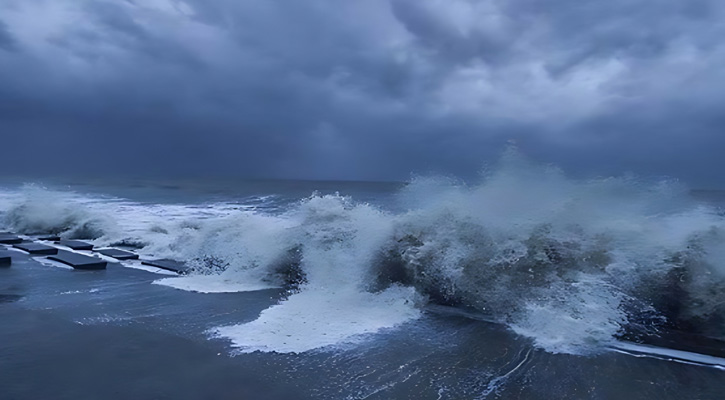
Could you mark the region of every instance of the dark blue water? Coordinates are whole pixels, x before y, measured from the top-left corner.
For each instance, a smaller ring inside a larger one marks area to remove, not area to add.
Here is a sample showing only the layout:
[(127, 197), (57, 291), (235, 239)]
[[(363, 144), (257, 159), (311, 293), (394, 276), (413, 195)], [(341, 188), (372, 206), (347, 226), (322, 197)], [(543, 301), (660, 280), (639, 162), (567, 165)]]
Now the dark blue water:
[[(606, 399), (621, 398), (644, 399), (720, 399), (725, 390), (725, 370), (642, 355), (636, 356), (603, 349), (610, 345), (592, 343), (593, 352), (586, 354), (559, 353), (537, 343), (540, 337), (518, 334), (496, 311), (487, 314), (469, 294), (457, 302), (431, 296), (429, 303), (419, 305), (420, 317), (335, 346), (294, 353), (239, 351), (230, 339), (211, 335), (213, 328), (253, 322), (274, 304), (291, 305), (299, 287), (228, 293), (196, 293), (151, 283), (165, 276), (112, 263), (106, 271), (77, 271), (49, 266), (17, 252), (10, 268), (0, 268), (0, 385), (3, 399), (127, 399), (214, 399)], [(339, 264), (346, 254), (359, 252), (357, 241), (345, 242), (349, 235), (376, 231), (369, 226), (397, 218), (390, 234), (430, 217), (421, 211), (411, 217), (396, 217), (416, 205), (409, 200), (422, 192), (407, 192), (400, 183), (253, 181), (228, 182), (65, 182), (44, 183), (51, 193), (72, 191), (76, 199), (92, 199), (80, 222), (93, 221), (98, 210), (115, 219), (140, 218), (129, 225), (126, 221), (103, 235), (142, 236), (149, 242), (137, 252), (153, 255), (168, 238), (178, 240), (166, 249), (182, 252), (197, 245), (207, 253), (239, 261), (235, 246), (246, 248), (267, 233), (247, 232), (227, 223), (248, 212), (261, 216), (262, 224), (297, 221), (296, 206), (317, 191), (322, 199), (302, 218), (304, 231), (296, 225), (284, 240), (301, 240), (310, 257), (324, 255)], [(673, 347), (718, 356), (725, 352), (715, 334), (665, 324), (658, 327), (658, 346)], [(4, 218), (17, 206), (18, 185), (5, 184)], [(723, 205), (720, 192), (697, 192), (695, 201), (717, 207)], [(353, 205), (337, 214), (338, 203), (323, 196), (337, 192), (354, 200)], [(452, 211), (432, 225), (437, 234), (451, 228), (445, 222), (458, 217)], [(457, 192), (445, 201), (471, 208), (470, 201)], [(443, 184), (425, 195), (431, 199), (451, 189)], [(54, 195), (37, 200), (51, 209), (60, 198)], [(370, 203), (384, 211), (383, 217), (356, 205)], [(481, 245), (474, 237), (464, 236), (465, 249)], [(707, 212), (684, 220), (688, 224), (700, 224)], [(524, 291), (541, 291), (535, 276)], [(717, 317), (702, 323), (717, 331)], [(407, 243), (410, 230), (391, 243)], [(241, 235), (238, 241), (221, 247), (231, 235)], [(425, 291), (425, 280), (407, 283)], [(311, 286), (319, 271), (310, 265)], [(718, 229), (716, 216), (705, 229)], [(303, 287), (301, 294), (324, 292)], [(531, 191), (536, 198), (544, 200), (544, 192)], [(472, 216), (460, 226), (467, 227), (476, 220)], [(420, 233), (419, 240), (425, 241), (432, 233)], [(170, 205), (187, 207), (169, 213)], [(486, 297), (494, 290), (480, 285)], [(512, 297), (523, 296), (511, 285)], [(89, 239), (105, 245), (103, 236)], [(213, 228), (207, 231), (203, 221), (211, 221)], [(188, 219), (202, 227), (190, 229)], [(562, 253), (559, 266), (569, 262)], [(439, 251), (449, 251), (452, 240)], [(348, 290), (341, 282), (336, 292)], [(482, 202), (501, 191), (480, 198)], [(323, 238), (310, 237), (325, 231)], [(512, 274), (506, 281), (520, 279)], [(509, 197), (507, 204), (520, 201)], [(517, 302), (507, 299), (513, 309)], [(292, 209), (294, 217), (284, 217)]]

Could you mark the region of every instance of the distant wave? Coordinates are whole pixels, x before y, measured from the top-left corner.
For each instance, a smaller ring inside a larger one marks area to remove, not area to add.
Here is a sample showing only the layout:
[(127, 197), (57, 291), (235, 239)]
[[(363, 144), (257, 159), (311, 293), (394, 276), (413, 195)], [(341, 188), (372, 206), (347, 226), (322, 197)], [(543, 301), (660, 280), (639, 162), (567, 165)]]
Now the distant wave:
[(20, 192), (12, 193), (5, 193), (4, 217), (6, 225), (18, 233), (31, 234), (61, 234), (71, 239), (81, 238), (94, 239), (101, 237), (114, 229), (114, 219), (100, 212), (95, 212), (83, 206), (86, 201), (83, 197), (72, 193), (52, 191), (47, 190), (42, 187), (30, 184), (24, 186)]
[[(551, 352), (586, 354), (602, 351), (618, 337), (649, 333), (666, 326), (723, 338), (725, 315), (725, 218), (716, 210), (690, 198), (686, 189), (674, 182), (642, 183), (631, 177), (585, 180), (571, 180), (555, 167), (535, 165), (511, 150), (498, 167), (474, 186), (435, 176), (416, 178), (396, 196), (402, 212), (394, 213), (339, 195), (312, 195), (278, 214), (251, 211), (224, 203), (197, 205), (147, 205), (120, 199), (87, 197), (30, 187), (0, 196), (7, 228), (27, 233), (50, 232), (91, 239), (100, 244), (133, 244), (145, 255), (182, 259), (193, 265), (195, 273), (174, 286), (203, 292), (203, 285), (213, 281), (215, 291), (225, 291), (221, 286), (258, 288), (285, 286), (291, 289), (287, 298), (252, 322), (213, 330), (215, 335), (227, 337), (243, 351), (298, 352), (356, 340), (360, 335), (399, 325), (419, 317), (423, 304), (431, 302), (477, 309)], [(215, 276), (219, 279), (200, 278), (195, 286), (195, 276)]]

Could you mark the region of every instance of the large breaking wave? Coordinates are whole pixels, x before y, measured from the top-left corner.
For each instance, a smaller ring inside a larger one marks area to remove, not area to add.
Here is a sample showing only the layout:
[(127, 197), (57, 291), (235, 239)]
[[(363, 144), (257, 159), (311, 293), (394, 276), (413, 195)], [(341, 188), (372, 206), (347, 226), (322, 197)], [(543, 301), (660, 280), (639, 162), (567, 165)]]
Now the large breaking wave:
[(573, 181), (556, 168), (536, 165), (510, 150), (497, 169), (472, 186), (446, 178), (416, 178), (397, 195), (397, 213), (340, 195), (313, 195), (277, 213), (254, 212), (225, 204), (187, 205), (149, 205), (114, 199), (96, 199), (30, 188), (3, 199), (6, 226), (26, 234), (46, 231), (93, 239), (99, 244), (134, 244), (143, 255), (182, 259), (194, 266), (194, 275), (160, 282), (172, 286), (199, 291), (251, 290), (277, 286), (290, 288), (289, 295), (277, 305), (263, 312), (256, 321), (215, 329), (213, 333), (228, 338), (243, 351), (299, 352), (357, 340), (365, 334), (400, 325), (419, 316), (424, 305), (430, 302), (474, 309), (528, 337), (546, 351), (582, 354), (598, 352), (618, 337), (654, 332), (664, 326), (722, 338), (725, 326), (725, 219), (717, 210), (692, 200), (685, 188), (673, 182), (643, 183), (631, 177)]

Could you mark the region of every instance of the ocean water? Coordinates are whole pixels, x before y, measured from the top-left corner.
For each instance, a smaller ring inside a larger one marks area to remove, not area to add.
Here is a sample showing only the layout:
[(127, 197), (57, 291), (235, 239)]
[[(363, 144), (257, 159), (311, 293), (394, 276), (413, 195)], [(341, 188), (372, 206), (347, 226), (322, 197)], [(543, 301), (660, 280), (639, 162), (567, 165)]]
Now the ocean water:
[(91, 181), (78, 179), (43, 182), (11, 181), (0, 186), (0, 229), (26, 235), (51, 233), (135, 251), (144, 258), (172, 258), (192, 267), (190, 275), (178, 276), (143, 267), (137, 262), (114, 263), (102, 272), (71, 271), (21, 254), (12, 267), (0, 270), (0, 312), (6, 322), (0, 330), (0, 382), (10, 398), (259, 398), (382, 399), (721, 398), (725, 387), (725, 202), (720, 191), (695, 191), (675, 181), (644, 181), (631, 176), (576, 180), (554, 167), (538, 165), (512, 152), (475, 183), (444, 177), (417, 177), (406, 183), (267, 181)]

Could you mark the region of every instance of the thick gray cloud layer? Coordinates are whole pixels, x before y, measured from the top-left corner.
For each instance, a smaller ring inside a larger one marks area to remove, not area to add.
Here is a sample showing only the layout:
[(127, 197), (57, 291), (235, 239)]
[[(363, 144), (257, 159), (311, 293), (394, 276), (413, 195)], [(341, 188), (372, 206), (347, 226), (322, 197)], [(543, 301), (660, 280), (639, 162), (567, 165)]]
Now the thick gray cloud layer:
[(442, 172), (471, 176), (497, 155), (508, 140), (515, 139), (525, 154), (585, 176), (627, 172), (680, 177), (696, 186), (724, 187), (725, 128), (725, 4), (716, 0), (547, 0), (346, 0), (266, 1), (230, 0), (4, 0), (0, 5), (0, 128), (6, 171), (12, 165), (29, 172), (80, 172), (165, 175), (184, 174), (303, 178), (404, 179), (411, 173)]

